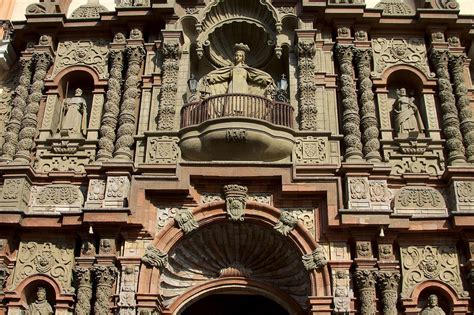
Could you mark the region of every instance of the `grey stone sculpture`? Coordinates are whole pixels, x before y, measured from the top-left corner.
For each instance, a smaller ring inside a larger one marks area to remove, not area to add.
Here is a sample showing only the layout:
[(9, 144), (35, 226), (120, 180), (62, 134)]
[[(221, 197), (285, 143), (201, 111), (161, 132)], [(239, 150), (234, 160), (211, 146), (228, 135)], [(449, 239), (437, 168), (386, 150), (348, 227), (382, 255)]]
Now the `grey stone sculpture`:
[(442, 308), (441, 309), (438, 305), (438, 299), (437, 295), (433, 294), (431, 294), (428, 298), (428, 306), (424, 308), (422, 312), (421, 311), (421, 315), (445, 315), (445, 313)]
[(30, 304), (27, 311), (27, 315), (50, 315), (54, 313), (52, 307), (48, 302), (46, 298), (46, 292), (45, 288), (41, 287), (38, 287), (37, 292), (37, 298), (34, 302)]
[(63, 108), (64, 114), (61, 125), (61, 132), (67, 132), (68, 136), (84, 136), (87, 127), (87, 106), (86, 101), (82, 95), (83, 91), (79, 88), (77, 88), (73, 97), (65, 99)]
[(414, 102), (414, 97), (408, 96), (405, 88), (397, 89), (397, 99), (394, 105), (395, 121), (395, 125), (398, 135), (411, 133), (414, 132), (420, 133), (424, 130), (424, 126), (418, 109)]

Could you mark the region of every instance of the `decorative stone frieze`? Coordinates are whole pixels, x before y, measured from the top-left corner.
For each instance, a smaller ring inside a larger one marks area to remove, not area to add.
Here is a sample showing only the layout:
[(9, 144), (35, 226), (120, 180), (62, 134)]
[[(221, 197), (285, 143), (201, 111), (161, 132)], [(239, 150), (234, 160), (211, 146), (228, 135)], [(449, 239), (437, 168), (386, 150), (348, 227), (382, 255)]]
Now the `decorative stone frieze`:
[(149, 245), (146, 249), (144, 256), (141, 259), (142, 262), (149, 266), (154, 268), (161, 269), (165, 268), (168, 264), (168, 256), (167, 254), (162, 252), (154, 246), (153, 245)]
[(109, 208), (122, 208), (127, 206), (128, 199), (130, 187), (130, 180), (128, 176), (107, 176), (107, 183), (104, 201), (104, 207)]
[(31, 182), (26, 178), (5, 178), (1, 192), (0, 205), (0, 210), (18, 210), (27, 211), (28, 206), (30, 198), (31, 190)]
[(39, 110), (43, 87), (44, 87), (44, 80), (48, 70), (52, 62), (52, 55), (48, 52), (33, 53), (34, 67), (34, 73), (29, 96), (28, 97), (28, 103), (25, 109), (23, 117), (21, 121), (21, 129), (19, 133), (19, 140), (17, 146), (17, 152), (14, 159), (21, 162), (28, 162), (31, 160), (30, 153), (34, 146), (34, 140), (38, 127), (37, 115)]
[(398, 147), (395, 151), (389, 148), (385, 151), (386, 155), (390, 155), (389, 163), (391, 166), (391, 175), (399, 176), (403, 176), (407, 174), (414, 174), (427, 175), (435, 177), (443, 175), (445, 168), (444, 158), (442, 152), (442, 148), (438, 147), (434, 148), (430, 148), (426, 142), (419, 142), (408, 139), (407, 141), (398, 139)]
[(118, 304), (119, 308), (119, 315), (131, 315), (135, 314), (136, 308), (136, 304), (135, 295), (137, 288), (139, 270), (139, 266), (127, 265), (122, 267), (119, 300)]
[(54, 77), (65, 68), (80, 65), (84, 65), (93, 68), (101, 79), (106, 79), (108, 76), (108, 67), (107, 62), (109, 49), (108, 48), (108, 42), (104, 40), (86, 41), (81, 40), (79, 41), (67, 41), (59, 43), (54, 64), (54, 68), (51, 76)]
[(355, 282), (359, 292), (360, 310), (361, 314), (368, 315), (376, 315), (376, 288), (375, 290), (377, 272), (373, 270), (362, 269), (355, 271), (354, 276)]
[(403, 15), (410, 15), (414, 14), (414, 12), (410, 6), (405, 2), (402, 0), (382, 0), (374, 7), (379, 9), (383, 9), (383, 15), (394, 15), (398, 16)]
[(377, 279), (378, 285), (380, 289), (384, 315), (398, 315), (397, 307), (398, 295), (398, 290), (400, 279), (400, 271), (381, 271), (377, 273)]
[(185, 234), (192, 232), (194, 230), (199, 227), (199, 226), (193, 215), (191, 211), (187, 209), (183, 209), (179, 211), (178, 211), (174, 217), (174, 219), (177, 224), (180, 228)]
[(438, 280), (451, 287), (457, 293), (459, 297), (465, 297), (470, 296), (468, 292), (464, 291), (463, 285), (460, 274), (459, 260), (457, 251), (455, 245), (441, 245), (437, 246), (405, 246), (401, 247), (402, 280), (402, 285), (401, 298), (409, 298), (416, 286), (427, 280)]
[(104, 112), (102, 118), (100, 130), (99, 149), (97, 156), (98, 160), (106, 160), (111, 158), (115, 148), (114, 144), (116, 137), (116, 129), (118, 122), (118, 118), (120, 111), (122, 76), (124, 65), (124, 52), (121, 50), (111, 50), (109, 55), (110, 69), (110, 76), (108, 82), (108, 88), (106, 97), (106, 101), (104, 105)]
[(333, 288), (333, 294), (334, 312), (337, 314), (341, 313), (345, 314), (351, 311), (350, 305), (351, 303), (352, 291), (350, 285), (350, 274), (349, 270), (343, 269), (332, 269), (331, 272), (332, 276)]
[(96, 284), (95, 298), (94, 309), (94, 314), (100, 315), (104, 315), (109, 314), (109, 305), (111, 300), (112, 294), (112, 288), (114, 284), (117, 277), (118, 272), (116, 267), (112, 265), (94, 265), (92, 269), (95, 284)]
[(379, 134), (378, 124), (375, 107), (374, 96), (372, 89), (373, 85), (370, 77), (371, 69), (372, 51), (369, 49), (355, 49), (355, 56), (359, 85), (359, 98), (361, 109), (361, 124), (362, 130), (363, 152), (366, 160), (374, 162), (381, 161)]
[(430, 71), (427, 58), (426, 46), (423, 38), (417, 37), (383, 36), (385, 37), (377, 37), (372, 39), (372, 46), (374, 62), (375, 67), (374, 72), (375, 77), (380, 77), (386, 69), (395, 65), (410, 65), (422, 71), (428, 78), (433, 76)]
[(35, 170), (39, 173), (64, 172), (85, 173), (85, 166), (88, 165), (94, 161), (95, 153), (95, 145), (84, 144), (84, 139), (62, 139), (50, 138), (44, 143), (39, 144), (36, 152), (37, 158), (34, 163)]
[(456, 199), (454, 204), (456, 211), (463, 212), (469, 212), (474, 211), (474, 181), (455, 181), (451, 184), (452, 186), (452, 195)]
[(175, 164), (179, 157), (180, 153), (178, 143), (177, 145), (179, 139), (176, 137), (171, 137), (165, 136), (161, 137), (147, 137), (147, 146), (145, 163), (168, 164)]
[(451, 72), (457, 108), (458, 109), (460, 124), (460, 128), (463, 138), (466, 151), (466, 157), (469, 162), (474, 162), (474, 121), (472, 111), (470, 104), (470, 98), (468, 95), (468, 90), (466, 86), (464, 73), (467, 57), (463, 55), (450, 55), (449, 60), (449, 67)]
[(124, 88), (123, 100), (121, 106), (118, 120), (119, 124), (115, 146), (114, 158), (128, 160), (132, 159), (131, 147), (134, 141), (133, 136), (135, 129), (136, 118), (135, 115), (135, 105), (139, 97), (140, 91), (138, 87), (139, 81), (139, 75), (145, 54), (144, 46), (128, 46), (126, 50), (128, 66)]
[(312, 253), (303, 255), (302, 258), (303, 263), (306, 269), (310, 271), (310, 270), (319, 269), (323, 267), (328, 263), (328, 259), (326, 251), (323, 246), (319, 245), (318, 245), (314, 251)]
[(396, 195), (394, 199), (394, 210), (396, 214), (402, 214), (416, 216), (447, 215), (447, 207), (443, 195), (438, 191), (432, 187), (416, 186), (405, 186)]
[(162, 71), (163, 75), (162, 80), (160, 103), (158, 114), (158, 130), (173, 130), (175, 126), (175, 117), (176, 113), (175, 106), (176, 106), (177, 80), (179, 68), (179, 58), (181, 51), (179, 43), (175, 42), (173, 43), (165, 42), (162, 47), (163, 62)]
[(47, 212), (50, 211), (79, 211), (83, 205), (84, 201), (83, 193), (78, 186), (63, 184), (54, 184), (43, 187), (33, 186), (32, 193), (31, 211)]
[(465, 162), (465, 149), (462, 142), (462, 135), (460, 129), (460, 124), (454, 95), (450, 80), (448, 68), (449, 52), (446, 50), (432, 49), (430, 57), (435, 69), (438, 80), (439, 97), (441, 102), (442, 120), (442, 127), (447, 140), (446, 144), (448, 156), (448, 162), (450, 165)]
[(343, 110), (342, 117), (342, 126), (344, 137), (345, 152), (344, 157), (345, 160), (362, 159), (362, 145), (360, 127), (360, 119), (354, 80), (354, 71), (352, 63), (353, 57), (354, 47), (350, 45), (344, 45), (338, 44), (336, 47), (336, 54), (340, 69), (341, 74), (340, 79), (342, 99), (342, 106)]
[(28, 91), (30, 87), (32, 72), (33, 59), (27, 58), (20, 58), (19, 62), (21, 67), (21, 73), (18, 85), (15, 89), (15, 95), (12, 102), (12, 108), (8, 122), (6, 124), (5, 135), (4, 133), (5, 142), (3, 146), (2, 159), (5, 160), (12, 160), (15, 155), (18, 142), (19, 134), (21, 127), (21, 121), (24, 115), (28, 99)]
[(315, 72), (316, 70), (314, 59), (315, 53), (314, 41), (304, 40), (298, 42), (298, 88), (300, 100), (300, 108), (299, 112), (300, 128), (302, 130), (310, 130), (315, 131), (317, 128), (317, 109), (315, 104), (316, 94)]
[(300, 164), (321, 164), (327, 162), (329, 157), (329, 144), (327, 138), (319, 138), (309, 136), (304, 138), (298, 138), (296, 141), (295, 150), (294, 148), (295, 163)]
[(305, 208), (301, 207), (301, 208), (296, 207), (294, 208), (283, 208), (281, 209), (282, 213), (286, 212), (290, 214), (295, 218), (296, 218), (298, 223), (299, 221), (314, 237), (316, 234), (315, 213), (313, 208)]
[(275, 225), (274, 229), (285, 236), (287, 236), (289, 232), (294, 229), (295, 225), (299, 222), (297, 217), (293, 215), (293, 213), (286, 211), (282, 211), (279, 220), (279, 222)]
[(72, 286), (74, 260), (74, 242), (62, 241), (48, 242), (50, 241), (21, 241), (19, 247), (17, 259), (14, 272), (11, 290), (13, 290), (25, 279), (36, 274), (43, 274), (55, 279), (60, 285), (62, 293), (73, 293), (74, 289)]
[(223, 188), (225, 197), (226, 205), (226, 209), (228, 217), (231, 221), (244, 221), (244, 214), (246, 206), (247, 193), (248, 191), (247, 187), (234, 184), (229, 185), (225, 185)]
[(102, 179), (91, 179), (89, 182), (88, 190), (87, 195), (87, 200), (85, 206), (89, 208), (100, 208), (103, 206), (103, 202), (105, 199), (106, 181)]
[(92, 276), (90, 268), (75, 266), (74, 273), (77, 286), (76, 297), (77, 295), (77, 300), (74, 313), (76, 315), (89, 315), (91, 311), (92, 289), (93, 289), (92, 280)]
[(11, 116), (12, 106), (12, 100), (15, 96), (15, 88), (19, 86), (20, 84), (19, 80), (20, 78), (22, 67), (20, 66), (21, 60), (7, 72), (0, 76), (1, 77), (0, 82), (0, 156), (1, 154), (3, 145), (5, 141), (4, 134), (5, 136), (6, 126)]

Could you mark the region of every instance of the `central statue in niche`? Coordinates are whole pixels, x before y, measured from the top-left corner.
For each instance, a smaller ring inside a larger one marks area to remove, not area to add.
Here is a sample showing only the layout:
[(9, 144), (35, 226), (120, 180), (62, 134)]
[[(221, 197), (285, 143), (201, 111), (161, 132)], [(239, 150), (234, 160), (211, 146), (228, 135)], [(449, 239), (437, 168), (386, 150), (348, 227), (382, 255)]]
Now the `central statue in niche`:
[(250, 48), (242, 42), (234, 45), (234, 56), (233, 65), (225, 67), (212, 71), (203, 78), (204, 92), (211, 95), (224, 94), (237, 94), (235, 93), (250, 94), (264, 96), (270, 96), (275, 89), (276, 85), (272, 77), (267, 73), (261, 70), (250, 67), (245, 63), (246, 55), (250, 52)]

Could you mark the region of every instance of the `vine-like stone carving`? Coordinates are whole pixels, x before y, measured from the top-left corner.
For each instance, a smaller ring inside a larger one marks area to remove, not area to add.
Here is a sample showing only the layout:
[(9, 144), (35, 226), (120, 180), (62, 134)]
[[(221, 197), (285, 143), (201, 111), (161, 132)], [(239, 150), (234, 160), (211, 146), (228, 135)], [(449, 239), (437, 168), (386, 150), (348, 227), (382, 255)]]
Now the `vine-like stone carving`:
[(94, 314), (100, 315), (104, 315), (109, 314), (109, 305), (112, 294), (112, 288), (114, 284), (117, 277), (118, 272), (116, 267), (112, 265), (95, 265), (92, 270), (94, 278), (96, 285), (95, 300), (94, 309)]
[(372, 90), (372, 81), (370, 77), (371, 69), (372, 51), (369, 49), (356, 49), (355, 53), (357, 69), (358, 69), (359, 93), (360, 93), (359, 98), (361, 106), (361, 125), (363, 133), (362, 135), (363, 145), (363, 151), (365, 158), (369, 161), (381, 161), (381, 156), (379, 151), (380, 147), (379, 135), (379, 131), (375, 108), (374, 98), (374, 94)]
[(359, 292), (360, 308), (361, 314), (368, 315), (376, 315), (376, 298), (375, 293), (376, 275), (376, 271), (363, 269), (361, 270), (357, 270), (354, 274), (355, 282)]
[(34, 53), (33, 58), (35, 63), (34, 70), (33, 80), (30, 93), (28, 99), (28, 104), (25, 109), (24, 115), (21, 121), (21, 129), (19, 135), (19, 141), (17, 147), (17, 152), (15, 156), (19, 161), (28, 162), (30, 161), (30, 152), (34, 145), (34, 139), (38, 127), (37, 116), (39, 109), (40, 102), (42, 98), (42, 92), (44, 85), (44, 80), (48, 70), (52, 62), (52, 57), (50, 53), (46, 52)]
[(176, 222), (180, 228), (186, 234), (191, 232), (197, 228), (199, 227), (199, 226), (193, 215), (191, 211), (187, 209), (183, 209), (183, 210), (177, 212), (174, 218)]
[(75, 315), (89, 315), (91, 310), (92, 290), (92, 277), (90, 268), (76, 266), (74, 270), (77, 286), (77, 302), (75, 308)]
[(451, 55), (449, 59), (449, 65), (451, 72), (454, 85), (454, 92), (457, 102), (457, 107), (459, 112), (460, 126), (466, 150), (466, 157), (469, 162), (474, 162), (474, 122), (472, 112), (470, 106), (470, 98), (468, 95), (468, 90), (465, 83), (464, 74), (465, 65), (467, 57), (463, 55)]
[(448, 62), (449, 52), (446, 50), (433, 49), (431, 52), (431, 60), (434, 66), (438, 80), (439, 97), (441, 102), (442, 118), (442, 127), (447, 140), (446, 144), (448, 156), (448, 163), (451, 164), (464, 161), (465, 149), (462, 142), (462, 136), (460, 130), (460, 124), (458, 116), (458, 112), (456, 108), (455, 101), (449, 75), (448, 66)]
[(33, 195), (32, 210), (46, 211), (53, 210), (78, 210), (82, 207), (84, 200), (83, 195), (79, 187), (73, 185), (61, 184), (51, 184), (53, 185), (48, 185), (42, 188), (38, 188)]
[(464, 291), (462, 281), (460, 275), (460, 269), (458, 255), (455, 246), (449, 245), (442, 245), (440, 246), (410, 246), (401, 248), (402, 278), (402, 290), (401, 294), (402, 298), (409, 297), (417, 285), (427, 280), (438, 280), (452, 287), (458, 295), (462, 297), (469, 296), (468, 292)]
[(118, 117), (120, 112), (121, 86), (124, 63), (124, 54), (122, 50), (112, 50), (110, 53), (110, 76), (108, 82), (108, 87), (106, 99), (106, 103), (104, 105), (104, 112), (101, 123), (99, 144), (98, 159), (100, 160), (104, 160), (112, 158), (112, 154), (114, 150), (114, 144), (116, 137), (116, 129), (118, 121)]
[(316, 121), (317, 110), (315, 104), (316, 91), (315, 76), (315, 65), (314, 60), (315, 52), (314, 41), (305, 40), (298, 43), (298, 66), (299, 76), (298, 80), (299, 86), (298, 86), (300, 102), (300, 130), (317, 130), (317, 119)]
[(41, 242), (29, 241), (31, 242), (21, 242), (19, 248), (14, 274), (12, 290), (16, 287), (19, 283), (30, 276), (37, 274), (45, 274), (55, 279), (61, 286), (62, 293), (72, 293), (74, 290), (71, 283), (72, 278), (74, 259), (74, 244), (65, 242), (63, 243)]
[(104, 40), (100, 40), (96, 41), (67, 41), (59, 43), (52, 76), (56, 76), (59, 72), (68, 67), (78, 65), (85, 65), (91, 67), (96, 71), (100, 78), (105, 79), (108, 75), (107, 61), (108, 53), (107, 42)]
[(362, 150), (361, 133), (359, 128), (360, 124), (359, 108), (358, 107), (354, 81), (354, 72), (352, 64), (353, 56), (353, 46), (347, 45), (342, 45), (338, 44), (336, 47), (336, 53), (339, 64), (341, 75), (340, 79), (341, 87), (343, 114), (342, 116), (345, 151), (344, 157), (346, 160), (351, 159), (362, 159)]
[(179, 63), (180, 47), (179, 43), (164, 43), (162, 47), (163, 61), (163, 74), (161, 92), (160, 107), (158, 113), (158, 130), (172, 130), (174, 127), (176, 110), (175, 110), (177, 87), (177, 79), (179, 68)]
[(314, 209), (312, 208), (281, 208), (283, 214), (283, 212), (287, 212), (289, 213), (294, 217), (314, 236), (315, 236), (316, 229), (315, 224), (315, 216)]
[(144, 58), (145, 52), (144, 48), (141, 46), (129, 46), (126, 50), (128, 62), (128, 66), (124, 88), (123, 101), (121, 105), (119, 119), (119, 127), (117, 133), (117, 140), (115, 144), (115, 150), (114, 157), (122, 159), (131, 160), (132, 156), (131, 151), (131, 147), (134, 141), (133, 136), (135, 129), (135, 124), (136, 120), (135, 113), (135, 104), (139, 96), (140, 90), (138, 89), (139, 79), (138, 75), (140, 71), (142, 62)]
[(319, 269), (325, 266), (328, 262), (327, 254), (326, 251), (323, 246), (319, 245), (318, 245), (314, 251), (312, 253), (303, 255), (302, 260), (304, 265), (307, 270), (310, 270)]
[(225, 196), (226, 208), (228, 216), (231, 221), (244, 221), (244, 214), (246, 206), (247, 193), (248, 191), (247, 187), (234, 184), (229, 185), (225, 185), (223, 188)]
[(24, 115), (24, 110), (25, 112), (28, 96), (28, 92), (30, 85), (32, 74), (32, 69), (33, 59), (21, 58), (20, 57), (21, 73), (18, 85), (15, 90), (15, 96), (12, 102), (12, 108), (9, 121), (6, 125), (6, 130), (4, 135), (5, 141), (3, 148), (2, 160), (12, 160), (15, 155), (18, 142), (18, 137), (21, 127), (21, 121)]
[(397, 315), (398, 313), (396, 305), (398, 298), (398, 288), (400, 279), (400, 275), (399, 271), (380, 271), (377, 276), (378, 283), (382, 297), (383, 313), (385, 315)]
[(280, 233), (286, 236), (287, 236), (290, 231), (294, 229), (294, 228), (298, 222), (298, 218), (292, 213), (288, 211), (282, 211), (281, 216), (280, 214), (279, 222), (275, 225), (274, 229)]
[(445, 214), (447, 207), (444, 199), (440, 192), (433, 188), (429, 187), (417, 187), (408, 186), (402, 188), (395, 197), (394, 206), (394, 210), (398, 213), (417, 214), (421, 215), (426, 214)]
[(161, 269), (165, 268), (168, 264), (168, 256), (167, 254), (162, 252), (158, 249), (152, 245), (149, 245), (146, 249), (144, 256), (141, 258), (142, 262), (151, 267), (158, 268), (156, 269)]

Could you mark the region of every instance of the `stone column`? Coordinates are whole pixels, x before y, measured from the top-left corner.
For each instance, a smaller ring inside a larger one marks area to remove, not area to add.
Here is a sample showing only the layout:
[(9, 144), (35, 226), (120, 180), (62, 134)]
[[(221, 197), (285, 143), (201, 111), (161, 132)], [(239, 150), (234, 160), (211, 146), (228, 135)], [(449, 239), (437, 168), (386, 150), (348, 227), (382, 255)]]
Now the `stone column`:
[(314, 40), (303, 40), (298, 43), (298, 89), (300, 101), (300, 108), (299, 112), (300, 126), (300, 130), (317, 131), (317, 121), (316, 117), (317, 113), (317, 109), (315, 103), (316, 95), (315, 72), (314, 56), (316, 51), (314, 45)]
[(112, 265), (107, 266), (103, 265), (95, 265), (93, 268), (93, 272), (96, 288), (94, 310), (94, 315), (106, 315), (110, 314), (109, 306), (112, 295), (112, 288), (118, 273), (116, 267)]
[(398, 288), (400, 279), (400, 275), (399, 271), (380, 271), (377, 275), (378, 284), (380, 289), (380, 292), (382, 296), (383, 312), (384, 315), (397, 315), (398, 313), (396, 304), (398, 299)]
[(89, 315), (91, 310), (92, 290), (92, 283), (91, 272), (90, 268), (81, 267), (77, 266), (75, 269), (75, 274), (77, 286), (77, 300), (74, 313), (77, 315)]
[(30, 86), (32, 74), (32, 66), (33, 60), (30, 58), (20, 58), (21, 74), (19, 80), (19, 84), (15, 90), (15, 96), (12, 102), (12, 108), (9, 120), (6, 126), (6, 130), (4, 135), (5, 141), (3, 148), (2, 160), (12, 160), (15, 155), (18, 142), (18, 137), (21, 127), (21, 121), (24, 115), (24, 111), (26, 107), (28, 96), (28, 91)]
[(168, 43), (164, 43), (162, 47), (163, 60), (163, 72), (161, 92), (160, 107), (158, 113), (158, 130), (173, 130), (175, 124), (177, 83), (178, 77), (179, 64), (178, 61), (180, 53), (180, 46), (178, 42), (172, 42)]
[(338, 44), (336, 47), (336, 53), (340, 69), (341, 75), (340, 79), (341, 87), (343, 114), (342, 120), (343, 124), (344, 142), (345, 149), (344, 160), (362, 160), (362, 150), (361, 133), (359, 128), (360, 124), (360, 119), (354, 80), (354, 72), (352, 64), (354, 47), (350, 45), (344, 45)]
[(376, 315), (376, 296), (375, 292), (376, 276), (376, 271), (372, 270), (362, 269), (356, 271), (354, 275), (355, 280), (359, 293), (360, 309), (361, 315)]
[(460, 123), (458, 117), (458, 112), (455, 103), (455, 99), (450, 81), (448, 67), (448, 57), (449, 53), (447, 50), (433, 49), (430, 54), (430, 58), (435, 68), (438, 79), (439, 97), (440, 97), (442, 114), (442, 127), (447, 140), (448, 161), (449, 165), (463, 163), (465, 160), (465, 149), (462, 142), (462, 136), (460, 130)]
[(116, 131), (120, 109), (121, 92), (122, 74), (124, 66), (124, 54), (123, 50), (112, 50), (110, 53), (110, 76), (108, 82), (108, 88), (106, 97), (107, 99), (104, 108), (104, 113), (101, 121), (99, 145), (98, 160), (106, 160), (111, 158), (114, 150), (114, 144), (116, 137)]
[(42, 91), (44, 87), (44, 80), (48, 70), (53, 60), (52, 55), (48, 52), (39, 52), (33, 54), (34, 64), (35, 62), (34, 69), (33, 82), (32, 82), (30, 94), (28, 98), (28, 104), (26, 107), (21, 123), (21, 129), (19, 135), (19, 141), (17, 147), (17, 152), (15, 156), (15, 161), (24, 162), (29, 163), (31, 159), (30, 154), (34, 146), (34, 139), (36, 135), (38, 122), (37, 117), (42, 97)]
[(464, 67), (467, 58), (463, 55), (451, 55), (449, 59), (449, 65), (454, 85), (454, 91), (456, 98), (456, 103), (458, 111), (459, 111), (460, 127), (464, 142), (464, 145), (466, 149), (466, 157), (469, 162), (474, 162), (474, 121), (472, 116), (472, 112), (470, 108), (470, 99), (467, 94), (468, 90), (464, 82)]
[(124, 90), (123, 101), (121, 105), (119, 119), (119, 127), (117, 133), (118, 137), (115, 146), (114, 158), (126, 160), (131, 160), (132, 158), (131, 147), (134, 141), (133, 136), (135, 129), (136, 118), (135, 115), (135, 105), (139, 96), (139, 91), (138, 87), (139, 81), (139, 73), (141, 69), (141, 65), (144, 58), (145, 52), (144, 48), (140, 45), (138, 46), (128, 46), (126, 50), (128, 65)]
[(380, 150), (379, 131), (374, 100), (374, 94), (372, 90), (373, 85), (370, 77), (372, 53), (371, 49), (356, 49), (355, 54), (359, 85), (359, 98), (361, 106), (361, 113), (362, 115), (361, 120), (363, 147), (363, 152), (367, 161), (374, 162), (380, 162), (381, 160)]

